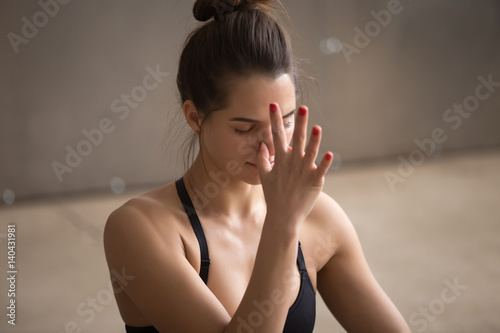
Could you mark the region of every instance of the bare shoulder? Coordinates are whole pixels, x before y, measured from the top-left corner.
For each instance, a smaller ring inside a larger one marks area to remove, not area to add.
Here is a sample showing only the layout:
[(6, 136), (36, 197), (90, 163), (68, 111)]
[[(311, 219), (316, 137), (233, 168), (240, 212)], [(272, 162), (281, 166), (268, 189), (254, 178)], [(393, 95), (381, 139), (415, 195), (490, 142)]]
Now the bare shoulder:
[(182, 223), (180, 198), (175, 197), (175, 185), (168, 184), (162, 188), (129, 200), (111, 213), (106, 222), (104, 233), (104, 248), (108, 267), (112, 275), (116, 272), (123, 272), (128, 279), (112, 279), (114, 290), (120, 290), (115, 295), (123, 320), (131, 326), (154, 326), (158, 331), (219, 332), (229, 321), (227, 312), (215, 296), (200, 278), (198, 273), (189, 260), (185, 245), (188, 238), (195, 239), (194, 233), (188, 229), (190, 223)]
[(317, 268), (318, 272), (331, 258), (339, 253), (355, 232), (352, 223), (338, 202), (325, 192), (320, 192), (315, 204), (307, 218), (306, 226), (309, 239), (313, 239), (314, 251), (323, 253), (320, 257)]
[(337, 239), (344, 234), (344, 232), (352, 228), (352, 224), (345, 212), (338, 202), (325, 192), (320, 192), (320, 193), (314, 207), (308, 217), (309, 225), (319, 232), (328, 233), (334, 235), (338, 235)]
[(146, 244), (138, 244), (142, 241), (147, 240), (154, 243), (157, 237), (162, 239), (156, 244), (174, 244), (178, 242), (181, 231), (178, 229), (180, 218), (180, 207), (176, 201), (176, 197), (172, 195), (172, 184), (175, 190), (175, 184), (169, 183), (163, 187), (153, 190), (127, 201), (122, 205), (112, 211), (107, 220), (104, 230), (104, 243), (107, 256), (112, 254), (112, 252), (123, 246), (128, 246), (141, 245), (142, 248)]
[[(130, 199), (113, 211), (110, 215), (105, 226), (113, 225), (115, 220), (123, 218), (127, 220), (134, 220), (138, 223), (145, 225), (149, 223), (152, 227), (157, 220), (156, 217), (162, 217), (166, 215), (170, 215), (170, 217), (175, 217), (181, 207), (182, 207), (178, 201), (175, 191), (175, 184), (171, 182), (159, 188), (152, 190), (134, 198)], [(128, 218), (128, 216), (133, 217), (132, 219)]]
[(322, 191), (319, 195), (315, 204), (309, 216), (320, 227), (325, 228), (341, 228), (351, 224), (344, 211), (338, 202), (329, 195)]

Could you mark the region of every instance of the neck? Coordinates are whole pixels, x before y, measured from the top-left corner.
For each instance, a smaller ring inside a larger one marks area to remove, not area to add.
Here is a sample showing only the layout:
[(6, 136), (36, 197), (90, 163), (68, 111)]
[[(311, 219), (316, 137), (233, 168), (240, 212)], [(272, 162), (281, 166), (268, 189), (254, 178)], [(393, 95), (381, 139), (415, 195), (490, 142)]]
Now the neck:
[(197, 213), (207, 217), (226, 217), (233, 220), (246, 220), (262, 216), (266, 209), (265, 200), (261, 184), (256, 185), (252, 185), (234, 177), (224, 170), (221, 170), (208, 162), (204, 165), (199, 153), (193, 164), (186, 173), (183, 178), (190, 197)]

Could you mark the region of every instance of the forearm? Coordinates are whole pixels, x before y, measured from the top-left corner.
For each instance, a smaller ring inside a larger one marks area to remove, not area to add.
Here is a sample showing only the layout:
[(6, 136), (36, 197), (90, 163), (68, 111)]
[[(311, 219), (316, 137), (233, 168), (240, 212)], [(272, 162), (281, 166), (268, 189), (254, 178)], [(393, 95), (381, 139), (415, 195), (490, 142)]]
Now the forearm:
[(283, 327), (288, 311), (291, 296), (289, 279), (290, 273), (296, 271), (296, 263), (298, 240), (298, 230), (296, 221), (285, 220), (284, 216), (272, 215), (268, 214), (265, 220), (252, 274), (246, 291), (238, 308), (226, 328), (225, 333), (241, 332), (241, 327), (250, 327), (255, 332), (280, 332)]

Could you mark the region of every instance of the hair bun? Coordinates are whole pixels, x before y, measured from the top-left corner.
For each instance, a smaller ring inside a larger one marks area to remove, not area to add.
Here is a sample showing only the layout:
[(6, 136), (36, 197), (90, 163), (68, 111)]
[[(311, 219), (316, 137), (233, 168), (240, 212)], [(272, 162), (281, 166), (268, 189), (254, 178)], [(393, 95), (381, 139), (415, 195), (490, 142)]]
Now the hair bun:
[(242, 11), (251, 10), (259, 8), (264, 8), (268, 6), (274, 0), (197, 0), (194, 5), (193, 10), (194, 17), (199, 21), (203, 22), (221, 15), (224, 13), (236, 11)]

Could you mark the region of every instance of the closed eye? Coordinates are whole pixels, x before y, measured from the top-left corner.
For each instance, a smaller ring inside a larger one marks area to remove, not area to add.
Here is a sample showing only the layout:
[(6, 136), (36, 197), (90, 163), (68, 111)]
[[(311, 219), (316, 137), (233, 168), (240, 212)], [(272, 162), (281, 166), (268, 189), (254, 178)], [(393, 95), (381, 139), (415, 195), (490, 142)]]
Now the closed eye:
[[(260, 121), (241, 117), (237, 117), (229, 119), (230, 121), (247, 122), (253, 123), (257, 123)], [(245, 130), (234, 129), (237, 134), (242, 135), (249, 133), (253, 128), (253, 126), (251, 129)], [(285, 119), (289, 118), (295, 114), (296, 110), (293, 110), (281, 118)], [(288, 121), (288, 122), (284, 124), (284, 127), (288, 129), (292, 127), (293, 123), (293, 121)]]
[(242, 135), (251, 131), (252, 129), (252, 128), (246, 131), (244, 131), (236, 129), (235, 130), (236, 133)]
[[(253, 127), (248, 130), (243, 130), (235, 129), (235, 132), (240, 135), (243, 135), (250, 132), (253, 128)], [(293, 121), (290, 121), (284, 124), (285, 129), (286, 128), (291, 128), (293, 124)]]

